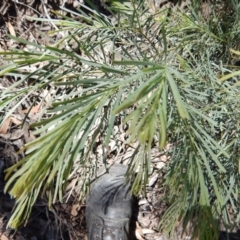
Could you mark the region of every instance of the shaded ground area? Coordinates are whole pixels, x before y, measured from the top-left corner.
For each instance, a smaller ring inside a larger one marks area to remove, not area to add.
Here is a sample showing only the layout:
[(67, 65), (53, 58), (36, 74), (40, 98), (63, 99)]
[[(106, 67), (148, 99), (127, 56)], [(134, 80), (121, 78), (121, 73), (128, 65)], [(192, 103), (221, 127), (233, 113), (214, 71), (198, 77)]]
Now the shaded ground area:
[(14, 205), (14, 201), (9, 195), (4, 193), (4, 169), (10, 166), (14, 163), (16, 155), (14, 147), (12, 143), (8, 141), (2, 140), (0, 137), (0, 175), (1, 173), (0, 182), (0, 230), (2, 235), (0, 239), (11, 239), (22, 240), (24, 239), (29, 240), (40, 239), (38, 240), (54, 239), (58, 240), (59, 239), (84, 239), (85, 233), (85, 225), (84, 212), (85, 208), (83, 207), (76, 212), (76, 207), (70, 199), (69, 204), (55, 204), (49, 211), (47, 202), (43, 199), (39, 199), (36, 203), (33, 209), (29, 222), (24, 226), (23, 226), (17, 231), (7, 228), (7, 224), (12, 212)]

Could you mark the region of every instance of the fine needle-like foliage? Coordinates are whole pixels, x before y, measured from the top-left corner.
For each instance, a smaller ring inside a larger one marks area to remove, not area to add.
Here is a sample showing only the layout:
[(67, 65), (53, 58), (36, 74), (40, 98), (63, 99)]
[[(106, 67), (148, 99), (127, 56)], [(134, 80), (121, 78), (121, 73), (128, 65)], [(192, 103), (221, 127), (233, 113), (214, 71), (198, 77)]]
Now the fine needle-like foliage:
[[(89, 180), (95, 173), (97, 162), (90, 157), (96, 140), (100, 137), (106, 147), (109, 143), (110, 139), (114, 137), (113, 125), (116, 117), (122, 116), (123, 124), (128, 124), (129, 143), (138, 143), (129, 166), (128, 176), (133, 182), (132, 192), (136, 195), (144, 192), (148, 179), (151, 161), (151, 150), (153, 142), (162, 150), (169, 143), (172, 147), (168, 153), (170, 160), (164, 169), (166, 173), (161, 185), (167, 193), (165, 199), (169, 206), (159, 225), (162, 230), (172, 233), (176, 223), (181, 221), (185, 230), (191, 222), (192, 237), (207, 240), (217, 239), (219, 222), (222, 221), (225, 227), (230, 230), (239, 219), (239, 147), (240, 139), (239, 88), (238, 71), (231, 54), (239, 55), (239, 5), (233, 0), (227, 5), (220, 1), (221, 8), (216, 8), (206, 20), (201, 14), (199, 1), (193, 2), (186, 11), (180, 9), (152, 10), (145, 1), (135, 1), (123, 3), (113, 0), (108, 10), (111, 16), (106, 16), (85, 6), (76, 12), (65, 9), (73, 18), (62, 16), (62, 20), (51, 20), (63, 37), (58, 41), (53, 37), (57, 30), (49, 33), (47, 37), (51, 45), (43, 46), (12, 36), (8, 37), (27, 45), (24, 51), (15, 49), (0, 53), (6, 63), (0, 70), (0, 74), (18, 79), (12, 86), (2, 92), (0, 98), (0, 110), (5, 112), (3, 122), (29, 96), (33, 101), (33, 106), (46, 89), (51, 89), (51, 103), (45, 103), (44, 111), (39, 120), (31, 125), (37, 138), (26, 145), (21, 151), (26, 151), (26, 157), (7, 170), (7, 182), (6, 189), (16, 200), (16, 207), (9, 222), (10, 227), (17, 228), (28, 219), (32, 207), (38, 196), (48, 195), (49, 205), (63, 198), (63, 192), (73, 168), (77, 163), (81, 183), (80, 200), (85, 194), (89, 186)], [(31, 19), (39, 21), (51, 21), (48, 19)], [(229, 209), (233, 210), (234, 220), (230, 214)]]

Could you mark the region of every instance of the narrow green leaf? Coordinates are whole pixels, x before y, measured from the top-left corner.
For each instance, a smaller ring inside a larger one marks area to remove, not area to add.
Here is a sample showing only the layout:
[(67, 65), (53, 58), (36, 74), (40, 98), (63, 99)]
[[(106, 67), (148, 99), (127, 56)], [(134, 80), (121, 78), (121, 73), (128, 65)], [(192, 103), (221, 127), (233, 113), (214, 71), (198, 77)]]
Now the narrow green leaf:
[(166, 70), (165, 73), (166, 74), (166, 78), (168, 81), (170, 86), (176, 103), (178, 110), (180, 116), (185, 119), (189, 119), (189, 115), (185, 107), (180, 95), (176, 84), (173, 78), (170, 73)]
[(222, 77), (218, 79), (218, 81), (223, 82), (233, 77), (240, 75), (240, 71), (236, 71), (234, 72), (233, 72), (229, 74), (227, 74)]

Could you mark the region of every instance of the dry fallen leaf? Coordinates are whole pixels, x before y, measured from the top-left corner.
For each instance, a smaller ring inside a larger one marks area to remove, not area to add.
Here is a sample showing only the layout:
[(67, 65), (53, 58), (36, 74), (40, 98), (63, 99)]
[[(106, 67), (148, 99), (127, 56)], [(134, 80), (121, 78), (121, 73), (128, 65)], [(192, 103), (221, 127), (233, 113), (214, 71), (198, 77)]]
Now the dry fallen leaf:
[(72, 216), (77, 216), (78, 214), (78, 212), (79, 204), (74, 204), (73, 206), (72, 204), (71, 213)]
[(7, 22), (7, 26), (9, 31), (11, 35), (16, 37), (16, 34), (14, 29), (10, 22)]
[(13, 129), (12, 131), (11, 129), (11, 133), (10, 131), (11, 135), (9, 139), (11, 140), (14, 140), (19, 139), (23, 137), (24, 133), (22, 129)]
[(16, 125), (18, 126), (18, 125), (22, 124), (22, 121), (19, 120), (13, 117), (8, 117), (1, 126), (0, 129), (0, 134), (6, 134), (12, 122)]
[(163, 162), (159, 162), (155, 164), (155, 168), (160, 169), (161, 169), (167, 164)]
[(24, 136), (25, 142), (27, 143), (35, 139), (36, 138), (29, 129), (29, 124), (26, 122), (25, 122), (22, 129)]
[(143, 198), (139, 200), (138, 205), (148, 204), (148, 202), (146, 198)]
[(143, 234), (142, 230), (139, 224), (138, 223), (137, 221), (136, 223), (136, 227), (135, 234), (137, 239), (140, 240), (144, 240), (143, 236), (142, 238)]
[(157, 173), (153, 173), (155, 174), (151, 174), (153, 175), (149, 177), (149, 181), (148, 185), (151, 187), (154, 185), (158, 178), (159, 174)]
[(42, 108), (42, 104), (38, 104), (34, 106), (24, 110), (22, 110), (23, 115), (24, 114), (28, 114), (28, 117), (30, 121), (30, 123), (34, 122), (39, 118), (42, 113), (41, 114)]
[(38, 113), (40, 110), (40, 104), (39, 104), (37, 105), (36, 105), (28, 109), (22, 110), (22, 112), (26, 114), (26, 113), (33, 114)]
[(147, 228), (143, 228), (142, 231), (144, 235), (146, 234), (150, 234), (155, 233), (155, 231), (151, 229)]
[(138, 221), (141, 226), (141, 227), (146, 228), (148, 228), (151, 222), (149, 218), (150, 217), (149, 214), (144, 214), (146, 215), (140, 214), (139, 213), (138, 220)]
[(2, 234), (0, 240), (9, 240), (9, 238)]

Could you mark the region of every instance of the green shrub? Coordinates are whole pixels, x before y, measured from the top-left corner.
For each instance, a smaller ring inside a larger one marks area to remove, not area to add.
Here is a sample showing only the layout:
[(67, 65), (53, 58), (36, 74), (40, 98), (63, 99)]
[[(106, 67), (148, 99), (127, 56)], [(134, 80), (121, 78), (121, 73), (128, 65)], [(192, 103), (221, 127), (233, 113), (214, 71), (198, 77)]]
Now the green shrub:
[[(15, 229), (28, 219), (32, 207), (38, 196), (47, 193), (50, 205), (58, 200), (62, 200), (63, 192), (70, 174), (74, 171), (78, 171), (81, 183), (80, 200), (85, 194), (89, 185), (89, 179), (94, 175), (97, 163), (91, 156), (98, 135), (106, 147), (114, 135), (113, 128), (115, 119), (119, 117), (128, 125), (128, 142), (138, 144), (132, 158), (128, 173), (128, 177), (134, 180), (132, 191), (137, 195), (144, 192), (148, 178), (151, 162), (151, 149), (154, 143), (162, 151), (169, 142), (173, 146), (167, 153), (171, 159), (164, 169), (166, 173), (161, 185), (168, 193), (165, 199), (169, 206), (160, 223), (160, 228), (168, 232), (172, 232), (176, 222), (181, 220), (185, 229), (191, 223), (193, 238), (198, 236), (202, 239), (217, 239), (219, 222), (222, 221), (227, 229), (231, 230), (239, 219), (238, 203), (239, 191), (239, 117), (239, 87), (237, 67), (234, 63), (240, 54), (236, 51), (239, 45), (239, 7), (236, 1), (227, 6), (220, 0), (206, 18), (201, 13), (198, 0), (186, 10), (174, 9), (159, 10), (154, 13), (143, 1), (121, 3), (114, 0), (109, 8), (110, 16), (106, 16), (96, 11), (82, 7), (79, 13), (66, 10), (73, 18), (61, 16), (64, 20), (51, 20), (60, 30), (49, 33), (50, 46), (43, 46), (10, 36), (14, 40), (26, 44), (26, 50), (15, 49), (0, 54), (5, 56), (6, 65), (1, 67), (1, 75), (20, 79), (1, 94), (0, 110), (5, 112), (5, 119), (14, 112), (24, 99), (29, 98), (39, 102), (39, 95), (47, 89), (51, 89), (52, 103), (45, 107), (45, 111), (40, 120), (31, 125), (37, 138), (25, 146), (22, 150), (27, 152), (27, 156), (7, 170), (7, 181), (6, 189), (16, 200), (16, 208), (8, 224)], [(234, 213), (234, 221), (230, 220), (230, 207)], [(56, 32), (63, 35), (60, 40), (56, 40)], [(33, 67), (35, 63), (41, 63), (37, 69)], [(51, 21), (48, 19), (33, 19), (40, 21)], [(18, 105), (12, 106), (12, 101), (17, 101)]]

